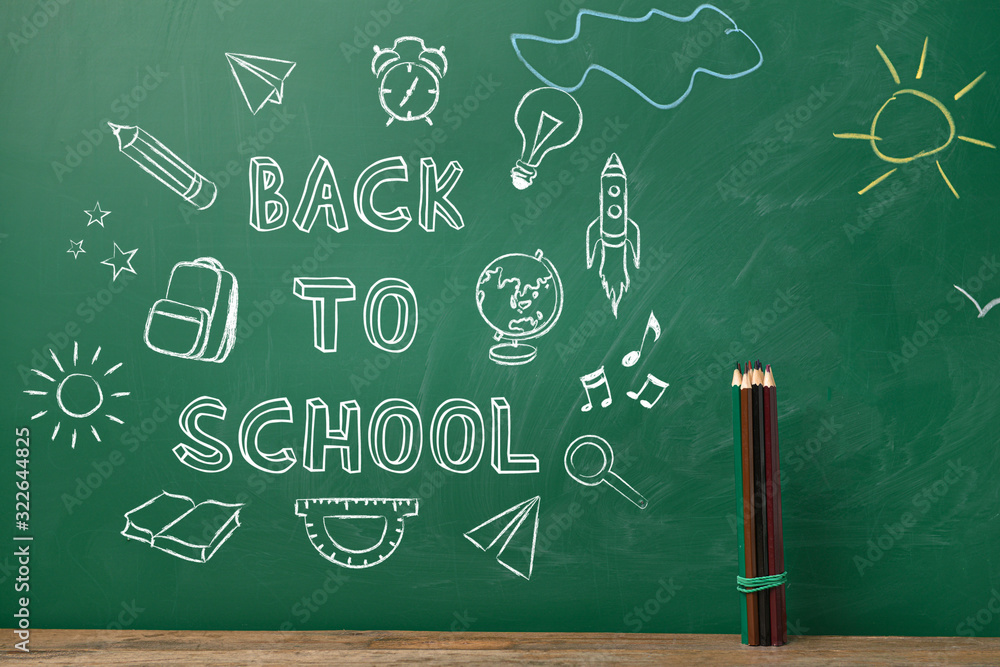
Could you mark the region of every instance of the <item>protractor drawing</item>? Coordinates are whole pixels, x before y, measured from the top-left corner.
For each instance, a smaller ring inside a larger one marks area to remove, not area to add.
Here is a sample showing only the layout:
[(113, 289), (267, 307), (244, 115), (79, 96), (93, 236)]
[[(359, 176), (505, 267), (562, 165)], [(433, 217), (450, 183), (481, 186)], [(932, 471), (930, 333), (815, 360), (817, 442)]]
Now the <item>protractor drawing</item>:
[(295, 507), (296, 515), (304, 517), (307, 534), (314, 548), (326, 559), (340, 566), (355, 569), (363, 569), (379, 564), (392, 555), (402, 539), (405, 525), (404, 518), (418, 515), (419, 501), (415, 498), (318, 498), (314, 499), (297, 499)]

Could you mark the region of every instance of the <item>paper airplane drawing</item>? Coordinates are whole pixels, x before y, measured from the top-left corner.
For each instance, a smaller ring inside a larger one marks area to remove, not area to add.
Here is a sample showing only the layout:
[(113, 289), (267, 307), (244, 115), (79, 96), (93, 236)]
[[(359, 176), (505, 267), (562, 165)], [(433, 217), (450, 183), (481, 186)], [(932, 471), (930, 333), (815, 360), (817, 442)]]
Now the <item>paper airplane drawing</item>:
[(269, 101), (279, 105), (282, 101), (284, 80), (296, 66), (295, 62), (271, 58), (242, 54), (226, 53), (227, 60), (243, 96), (251, 111), (254, 115)]
[(535, 496), (512, 507), (491, 518), (464, 534), (466, 538), (482, 550), (487, 551), (502, 540), (502, 544), (495, 559), (506, 568), (527, 580), (531, 577), (539, 521), (538, 516), (540, 497)]

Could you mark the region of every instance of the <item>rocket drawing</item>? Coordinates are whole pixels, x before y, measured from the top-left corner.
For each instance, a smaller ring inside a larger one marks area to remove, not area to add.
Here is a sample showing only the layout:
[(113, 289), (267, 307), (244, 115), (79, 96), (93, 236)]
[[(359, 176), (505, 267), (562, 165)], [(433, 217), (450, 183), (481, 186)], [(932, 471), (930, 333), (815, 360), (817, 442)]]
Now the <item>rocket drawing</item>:
[(600, 258), (599, 272), (605, 292), (611, 302), (613, 314), (617, 318), (617, 309), (623, 295), (630, 285), (628, 266), (630, 261), (637, 270), (640, 265), (640, 229), (628, 216), (628, 194), (626, 174), (618, 156), (612, 152), (601, 174), (600, 216), (588, 226), (586, 243), (587, 269), (591, 268), (599, 252)]

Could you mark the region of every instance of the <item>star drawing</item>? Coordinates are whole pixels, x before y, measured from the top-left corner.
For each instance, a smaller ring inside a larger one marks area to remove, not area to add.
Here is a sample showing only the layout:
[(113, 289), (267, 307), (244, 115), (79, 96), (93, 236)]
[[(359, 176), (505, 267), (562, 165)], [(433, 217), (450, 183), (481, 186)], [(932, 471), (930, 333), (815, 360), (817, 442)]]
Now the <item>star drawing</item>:
[(101, 264), (110, 266), (113, 270), (113, 280), (116, 280), (121, 272), (126, 271), (136, 274), (136, 272), (131, 265), (132, 258), (137, 251), (137, 248), (126, 252), (121, 250), (117, 243), (114, 243), (114, 253), (112, 257), (102, 261)]

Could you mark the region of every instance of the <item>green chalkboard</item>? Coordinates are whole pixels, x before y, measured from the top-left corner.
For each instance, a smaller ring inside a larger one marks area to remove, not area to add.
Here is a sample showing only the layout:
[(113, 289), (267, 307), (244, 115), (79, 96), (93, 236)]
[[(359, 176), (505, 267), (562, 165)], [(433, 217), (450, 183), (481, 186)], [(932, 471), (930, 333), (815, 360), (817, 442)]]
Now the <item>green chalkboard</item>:
[[(999, 635), (1000, 480), (998, 352), (998, 268), (1000, 12), (995, 2), (720, 0), (713, 8), (688, 0), (635, 1), (105, 2), (17, 1), (2, 4), (0, 169), (5, 497), (0, 506), (11, 539), (0, 558), (5, 619), (31, 627), (195, 629), (391, 629), (736, 633), (739, 625), (730, 378), (734, 362), (760, 358), (773, 366), (778, 385), (789, 628), (792, 634)], [(613, 454), (612, 476), (601, 477), (602, 441)]]

